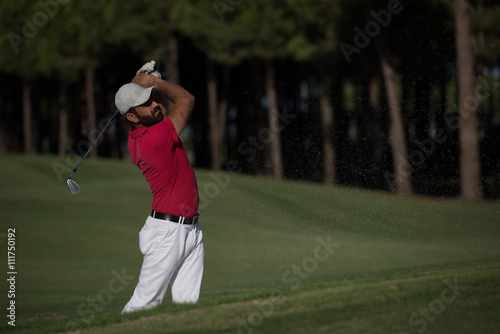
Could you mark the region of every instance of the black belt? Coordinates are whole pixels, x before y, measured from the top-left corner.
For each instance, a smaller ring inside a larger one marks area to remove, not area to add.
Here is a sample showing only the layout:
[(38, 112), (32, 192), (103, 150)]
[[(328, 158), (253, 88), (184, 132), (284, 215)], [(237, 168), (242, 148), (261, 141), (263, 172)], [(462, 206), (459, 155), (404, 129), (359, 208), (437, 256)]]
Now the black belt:
[(198, 214), (194, 217), (190, 218), (177, 216), (159, 212), (153, 210), (151, 213), (151, 217), (158, 219), (166, 220), (177, 223), (182, 224), (194, 225), (198, 223), (199, 218), (199, 214)]

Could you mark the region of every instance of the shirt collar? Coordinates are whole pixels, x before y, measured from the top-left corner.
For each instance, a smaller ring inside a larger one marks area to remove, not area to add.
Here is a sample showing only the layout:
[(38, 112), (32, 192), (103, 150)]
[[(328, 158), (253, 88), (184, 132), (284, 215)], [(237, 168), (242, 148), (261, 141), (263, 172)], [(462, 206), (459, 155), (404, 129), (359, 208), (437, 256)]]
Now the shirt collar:
[(144, 126), (136, 129), (131, 128), (129, 131), (129, 135), (133, 138), (135, 139), (140, 137), (147, 131), (149, 127)]

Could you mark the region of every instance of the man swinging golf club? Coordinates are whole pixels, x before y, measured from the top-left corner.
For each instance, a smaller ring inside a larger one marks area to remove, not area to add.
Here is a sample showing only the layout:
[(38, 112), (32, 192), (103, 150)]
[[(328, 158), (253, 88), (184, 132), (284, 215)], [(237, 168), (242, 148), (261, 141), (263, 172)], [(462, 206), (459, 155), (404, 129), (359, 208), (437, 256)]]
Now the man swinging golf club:
[[(199, 216), (197, 212), (199, 200), (195, 175), (179, 136), (185, 127), (188, 117), (194, 106), (194, 97), (182, 87), (162, 79), (159, 73), (154, 70), (154, 61), (144, 65), (130, 83), (123, 85), (115, 95), (115, 105), (131, 124), (128, 142), (131, 159), (142, 172), (150, 186), (153, 197), (152, 210), (139, 234), (139, 246), (144, 258), (138, 282), (132, 297), (121, 313), (131, 312), (155, 307), (161, 303), (170, 284), (173, 303), (194, 303), (198, 301), (204, 266), (204, 249), (201, 229), (198, 223)], [(173, 106), (169, 113), (166, 109), (165, 96), (172, 100)]]

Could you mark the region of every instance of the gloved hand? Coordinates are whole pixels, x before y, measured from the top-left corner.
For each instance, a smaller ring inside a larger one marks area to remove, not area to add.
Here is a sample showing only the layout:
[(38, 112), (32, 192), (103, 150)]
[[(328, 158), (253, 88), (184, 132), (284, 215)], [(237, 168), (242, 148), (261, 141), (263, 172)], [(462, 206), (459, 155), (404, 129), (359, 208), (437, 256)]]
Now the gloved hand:
[(155, 76), (161, 79), (161, 75), (155, 68), (156, 62), (153, 60), (149, 62), (144, 64), (137, 72), (136, 75), (138, 75), (142, 73), (150, 74)]

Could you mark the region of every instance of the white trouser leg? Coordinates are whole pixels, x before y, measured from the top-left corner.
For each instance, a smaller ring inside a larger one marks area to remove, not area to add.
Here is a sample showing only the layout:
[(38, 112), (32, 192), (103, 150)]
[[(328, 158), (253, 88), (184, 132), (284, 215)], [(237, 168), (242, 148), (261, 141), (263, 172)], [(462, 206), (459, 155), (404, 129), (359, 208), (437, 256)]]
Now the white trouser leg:
[(200, 226), (184, 225), (149, 217), (139, 235), (139, 242), (141, 251), (144, 255), (139, 281), (132, 297), (121, 313), (131, 312), (154, 307), (161, 303), (171, 281), (174, 302), (196, 302), (198, 299), (203, 271), (203, 259), (204, 255), (202, 233)]
[[(174, 303), (193, 303), (198, 302), (204, 266), (204, 251), (203, 240), (198, 245), (185, 259), (179, 268), (174, 274), (171, 280), (172, 299)], [(198, 233), (202, 236), (201, 228)], [(199, 225), (195, 228), (199, 229)]]

